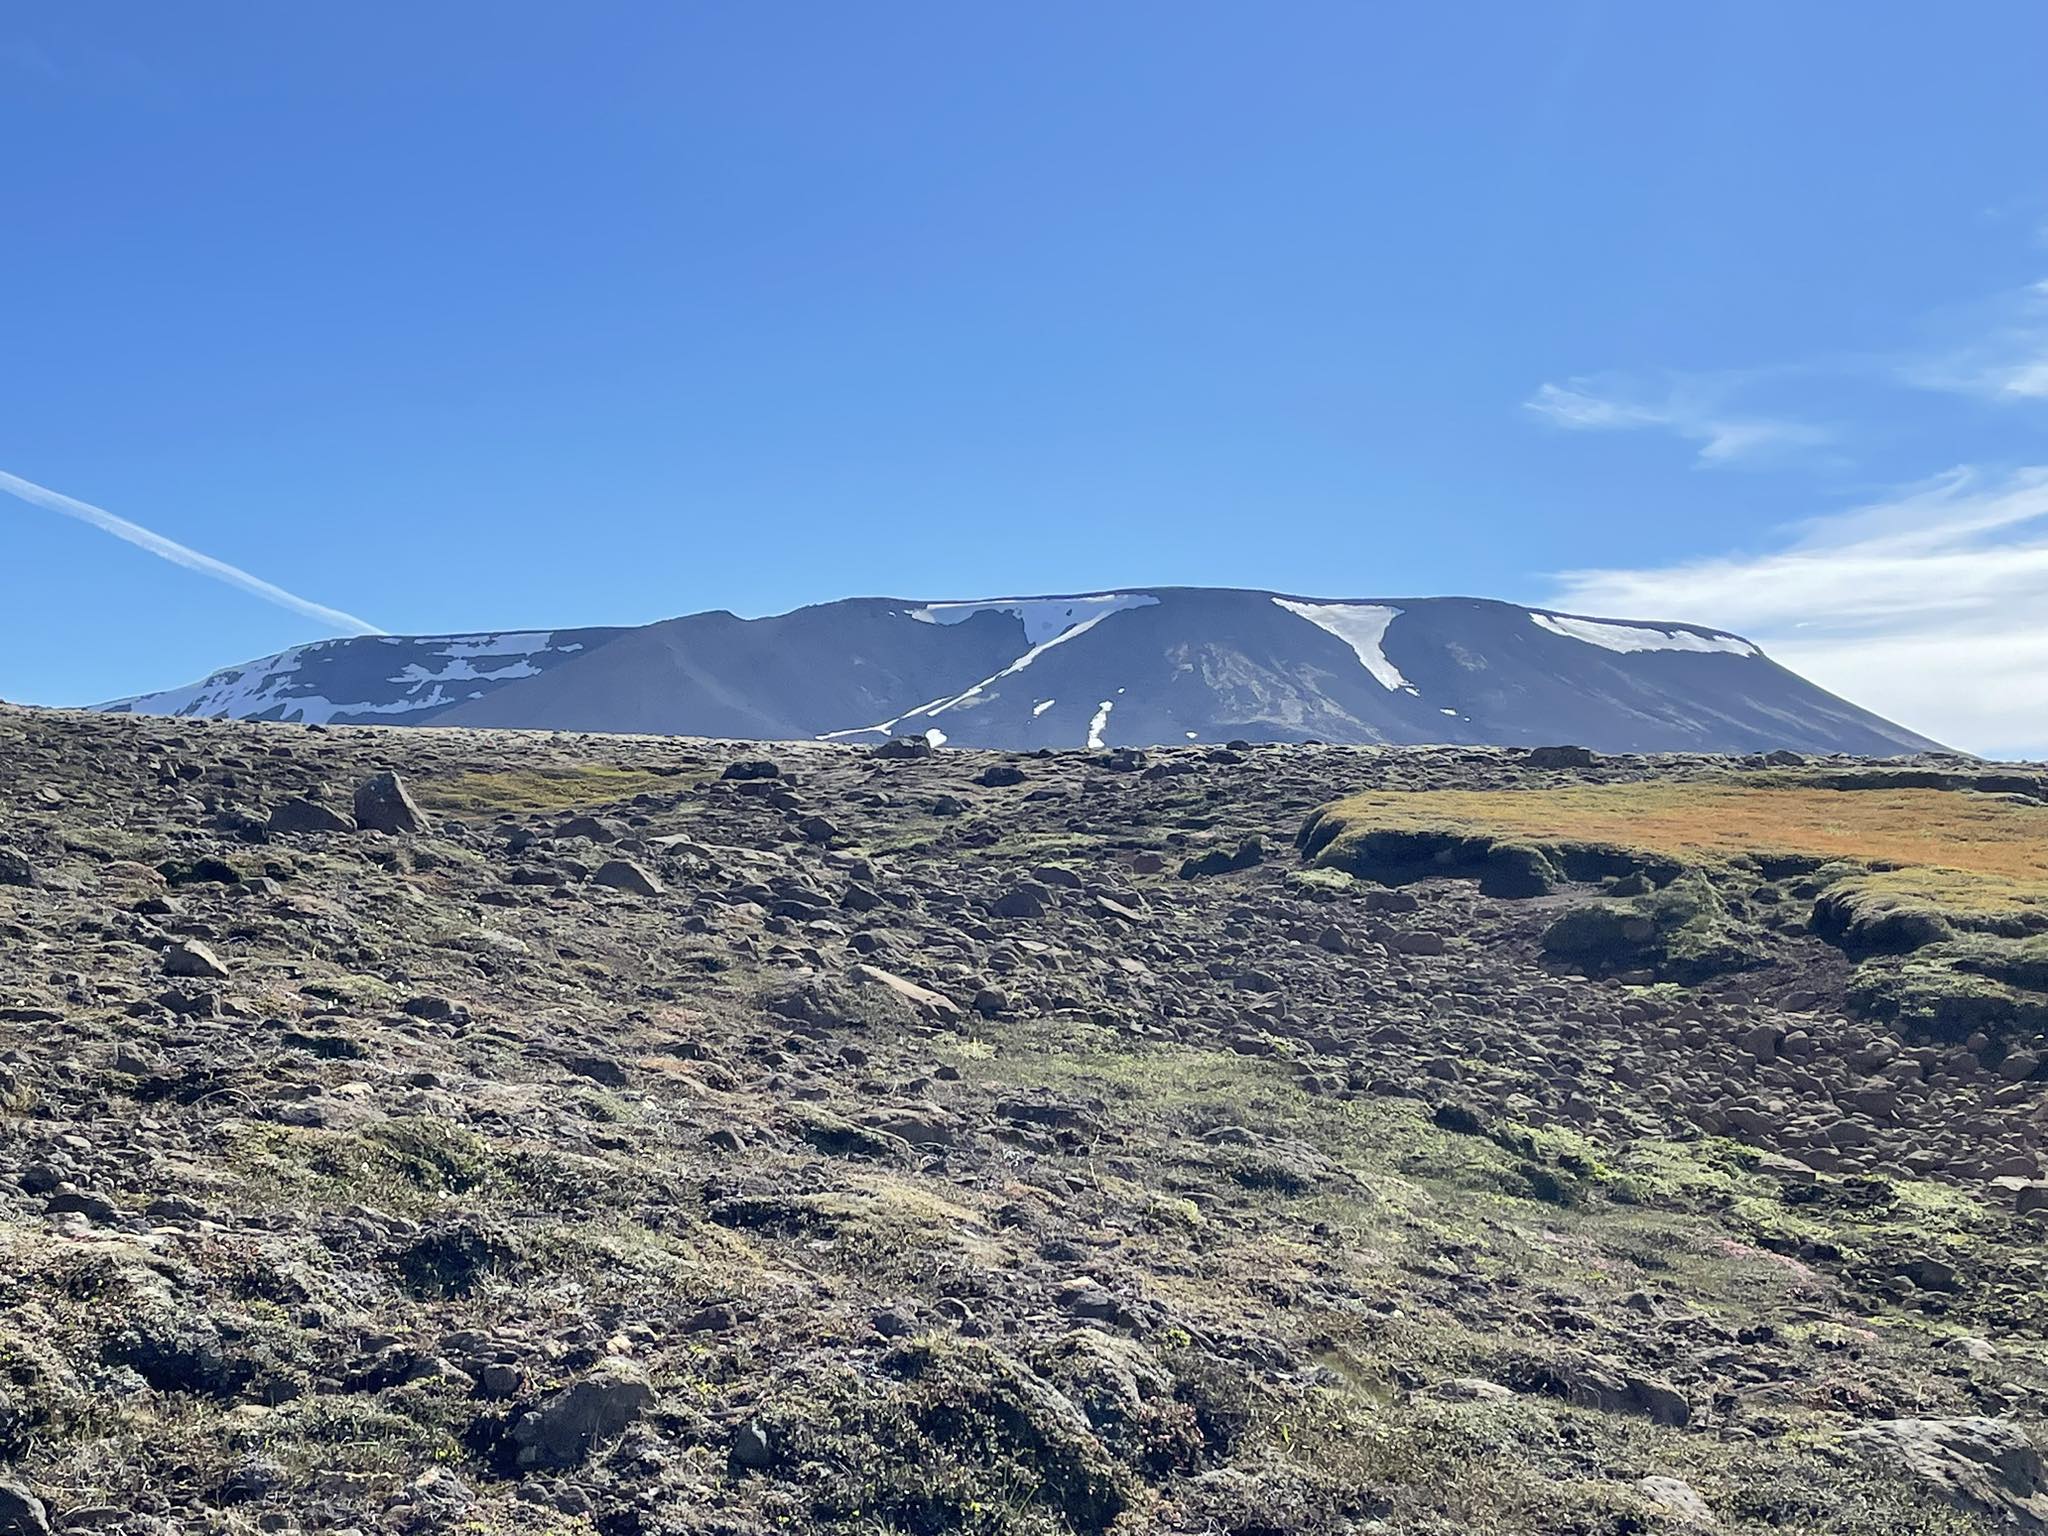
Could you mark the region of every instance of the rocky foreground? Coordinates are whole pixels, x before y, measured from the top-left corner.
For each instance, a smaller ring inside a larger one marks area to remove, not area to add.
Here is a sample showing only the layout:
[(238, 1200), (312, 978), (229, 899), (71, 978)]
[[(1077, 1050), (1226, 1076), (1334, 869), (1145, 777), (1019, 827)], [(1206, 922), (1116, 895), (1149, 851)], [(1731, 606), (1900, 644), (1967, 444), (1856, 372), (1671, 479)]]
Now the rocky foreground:
[(1726, 775), (1727, 759), (1605, 759), (1560, 770), (1517, 750), (1276, 747), (1037, 755), (515, 734), (213, 724), (0, 710), (0, 1532), (676, 1532), (1950, 1532), (2048, 1529), (2043, 1467), (2043, 1042), (1917, 1038), (1847, 1012), (1849, 961), (1790, 910), (1768, 912), (1761, 964), (1691, 985), (1573, 971), (1540, 945), (1570, 892), (1501, 900), (1460, 879), (1384, 887), (1303, 868), (1291, 840), (1316, 806), (1353, 791)]

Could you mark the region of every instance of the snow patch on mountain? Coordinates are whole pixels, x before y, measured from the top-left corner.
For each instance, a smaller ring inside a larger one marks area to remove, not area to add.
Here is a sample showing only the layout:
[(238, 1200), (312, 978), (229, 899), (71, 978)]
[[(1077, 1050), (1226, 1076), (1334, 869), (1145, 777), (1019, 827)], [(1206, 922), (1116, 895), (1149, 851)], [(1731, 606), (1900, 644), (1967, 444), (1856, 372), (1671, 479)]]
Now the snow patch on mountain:
[(541, 669), (527, 660), (520, 660), (507, 667), (486, 671), (476, 669), (468, 659), (458, 659), (443, 669), (431, 670), (416, 663), (409, 664), (388, 681), (409, 687), (446, 682), (475, 680), (508, 681), (540, 675)]
[(1024, 627), (1027, 645), (1037, 648), (1079, 624), (1096, 622), (1114, 612), (1158, 604), (1158, 598), (1144, 594), (1101, 594), (1092, 596), (1016, 599), (999, 599), (934, 603), (907, 610), (907, 616), (919, 622), (942, 625), (958, 624), (984, 611), (1006, 612), (1019, 618)]
[(1546, 613), (1530, 613), (1531, 622), (1552, 633), (1623, 654), (1657, 651), (1676, 651), (1700, 653), (1722, 653), (1750, 657), (1761, 655), (1757, 647), (1739, 637), (1717, 633), (1701, 633), (1689, 630), (1640, 627)]
[[(1024, 671), (1052, 648), (1076, 640), (1118, 611), (1156, 604), (1158, 599), (1143, 595), (1106, 597), (1099, 599), (1059, 599), (1035, 600), (1030, 606), (1042, 604), (1098, 604), (1086, 616), (1050, 634), (1001, 671), (978, 682), (958, 694), (930, 701), (890, 720), (867, 727), (852, 728), (820, 734), (819, 740), (843, 739), (869, 734), (889, 734), (905, 721), (937, 715), (978, 699), (990, 686)], [(933, 605), (939, 609), (1000, 607), (1013, 612), (1017, 604), (986, 603)], [(922, 622), (956, 623), (959, 618), (927, 619)], [(1033, 629), (1033, 620), (1026, 619), (1027, 638)], [(1038, 632), (1045, 633), (1044, 623), (1039, 625)]]
[(1100, 702), (1098, 709), (1090, 721), (1086, 743), (1087, 748), (1094, 750), (1102, 749), (1105, 745), (1104, 736), (1114, 704), (1114, 700), (1105, 700)]
[[(124, 699), (102, 707), (111, 712), (125, 712), (138, 703), (147, 703), (149, 713), (191, 717), (268, 719), (307, 724), (326, 724), (341, 716), (405, 716), (483, 695), (480, 689), (450, 689), (449, 684), (480, 681), (499, 683), (537, 675), (543, 670), (531, 659), (552, 650), (553, 631), (425, 637), (377, 637), (379, 644), (408, 649), (412, 658), (382, 680), (402, 690), (402, 696), (343, 700), (331, 698), (324, 687), (349, 641), (322, 641), (294, 647), (265, 660), (222, 669), (198, 683), (160, 693)], [(477, 661), (502, 660), (505, 665), (478, 667)], [(559, 648), (563, 653), (583, 649), (579, 643)]]
[(128, 707), (147, 698), (153, 714), (244, 718), (260, 713), (278, 701), (307, 658), (336, 642), (318, 642), (288, 649), (266, 660), (223, 669), (194, 684), (150, 695), (139, 695), (100, 706), (110, 712), (127, 712)]
[(1315, 604), (1275, 597), (1273, 603), (1329, 632), (1349, 645), (1367, 671), (1389, 691), (1418, 692), (1384, 653), (1383, 644), (1388, 628), (1402, 610), (1389, 606), (1366, 604)]
[(454, 637), (428, 642), (441, 654), (452, 659), (501, 656), (529, 656), (552, 648), (553, 632), (510, 632)]

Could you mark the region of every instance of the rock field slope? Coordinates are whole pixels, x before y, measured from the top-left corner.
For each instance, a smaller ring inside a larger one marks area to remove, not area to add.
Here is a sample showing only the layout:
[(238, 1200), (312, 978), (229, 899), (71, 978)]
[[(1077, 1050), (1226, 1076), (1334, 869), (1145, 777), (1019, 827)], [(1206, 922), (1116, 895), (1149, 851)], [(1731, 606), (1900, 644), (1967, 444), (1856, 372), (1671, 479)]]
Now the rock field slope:
[[(1213, 746), (1041, 754), (659, 738), (269, 725), (0, 709), (0, 1535), (275, 1531), (669, 1536), (801, 1531), (939, 1533), (1950, 1533), (2048, 1530), (2043, 1013), (2028, 907), (1964, 903), (1948, 880), (1842, 859), (1556, 837), (1499, 797), (1630, 796), (1765, 789), (1942, 796), (2026, 842), (2048, 786), (2038, 770), (1448, 748)], [(1397, 818), (1387, 800), (1456, 790), (1495, 819)]]

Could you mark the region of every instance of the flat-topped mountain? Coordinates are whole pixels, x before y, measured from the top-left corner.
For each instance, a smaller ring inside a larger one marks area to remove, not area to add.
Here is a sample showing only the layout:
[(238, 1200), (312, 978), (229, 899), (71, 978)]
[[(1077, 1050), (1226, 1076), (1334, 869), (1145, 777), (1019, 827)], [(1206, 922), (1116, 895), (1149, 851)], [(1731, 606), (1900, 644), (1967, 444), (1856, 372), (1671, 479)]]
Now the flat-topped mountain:
[(937, 744), (1015, 749), (1139, 746), (1232, 740), (1521, 745), (1571, 741), (1607, 751), (1809, 751), (1880, 755), (1926, 750), (1936, 743), (1815, 687), (1741, 637), (1684, 623), (1585, 617), (1473, 598), (1330, 600), (1239, 589), (1165, 587), (1074, 595), (946, 601), (859, 597), (752, 620), (714, 611), (637, 627), (328, 640), (222, 670), (191, 686), (110, 703), (107, 711), (283, 721), (463, 726), (859, 742), (917, 733)]

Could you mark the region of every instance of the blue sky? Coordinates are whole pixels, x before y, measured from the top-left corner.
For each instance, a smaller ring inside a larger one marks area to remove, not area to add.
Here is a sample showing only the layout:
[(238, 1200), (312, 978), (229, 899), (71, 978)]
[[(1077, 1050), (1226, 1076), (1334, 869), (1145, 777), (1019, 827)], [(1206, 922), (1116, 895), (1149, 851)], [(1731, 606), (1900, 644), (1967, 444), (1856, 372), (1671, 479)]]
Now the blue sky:
[[(2048, 12), (2032, 4), (1412, 7), (1159, 0), (743, 5), (444, 0), (435, 6), (23, 4), (0, 15), (0, 469), (391, 632), (643, 621), (714, 606), (752, 615), (844, 595), (962, 596), (1175, 582), (1253, 585), (1323, 595), (1469, 593), (1733, 627), (1858, 700), (1977, 750), (2048, 752), (2048, 252)], [(0, 698), (70, 704), (192, 680), (215, 667), (338, 630), (335, 620), (174, 561), (42, 500), (0, 497)]]

